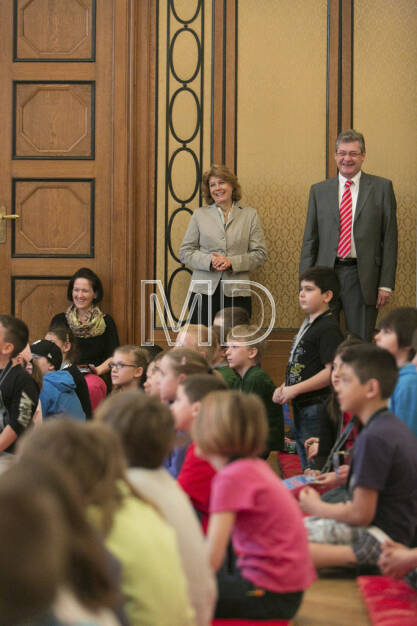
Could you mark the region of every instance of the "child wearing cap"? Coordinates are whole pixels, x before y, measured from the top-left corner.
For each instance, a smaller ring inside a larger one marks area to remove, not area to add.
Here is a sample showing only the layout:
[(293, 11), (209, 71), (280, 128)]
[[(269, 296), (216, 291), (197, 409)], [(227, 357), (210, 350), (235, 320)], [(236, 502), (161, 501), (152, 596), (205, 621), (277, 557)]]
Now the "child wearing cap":
[(42, 407), (43, 417), (46, 418), (63, 414), (76, 419), (85, 420), (86, 417), (76, 392), (76, 386), (73, 378), (67, 370), (60, 370), (62, 359), (62, 355), (61, 351), (52, 341), (44, 340), (38, 340), (31, 345), (32, 358), (36, 361), (43, 375), (43, 382), (40, 397)]

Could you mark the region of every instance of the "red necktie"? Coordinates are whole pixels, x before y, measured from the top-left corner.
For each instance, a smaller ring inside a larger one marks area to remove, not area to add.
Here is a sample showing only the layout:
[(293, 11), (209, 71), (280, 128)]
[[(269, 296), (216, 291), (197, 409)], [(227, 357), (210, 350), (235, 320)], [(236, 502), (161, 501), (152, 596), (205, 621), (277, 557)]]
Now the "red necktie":
[(345, 188), (342, 197), (340, 207), (340, 234), (337, 252), (338, 257), (344, 258), (351, 252), (351, 239), (352, 217), (352, 198), (350, 186), (354, 183), (350, 180), (345, 181)]

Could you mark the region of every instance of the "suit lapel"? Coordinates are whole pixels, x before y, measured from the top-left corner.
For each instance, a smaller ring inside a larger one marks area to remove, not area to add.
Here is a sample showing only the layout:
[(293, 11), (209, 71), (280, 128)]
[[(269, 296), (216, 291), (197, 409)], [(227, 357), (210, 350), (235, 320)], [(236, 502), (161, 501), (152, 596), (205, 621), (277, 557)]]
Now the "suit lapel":
[(354, 223), (356, 222), (366, 202), (370, 192), (371, 188), (371, 183), (369, 178), (363, 171), (360, 178), (359, 187), (359, 191), (355, 213)]
[(231, 211), (229, 215), (229, 219), (227, 224), (226, 226), (226, 230), (234, 219), (237, 217), (237, 213), (240, 209), (241, 208), (239, 205), (235, 204), (234, 203)]
[(325, 202), (326, 202), (330, 213), (336, 221), (338, 228), (340, 228), (339, 204), (338, 193), (338, 176), (329, 180), (327, 185)]
[(217, 204), (213, 204), (208, 207), (209, 212), (210, 210), (211, 218), (223, 234), (224, 228), (222, 220), (220, 216), (218, 208), (216, 205)]

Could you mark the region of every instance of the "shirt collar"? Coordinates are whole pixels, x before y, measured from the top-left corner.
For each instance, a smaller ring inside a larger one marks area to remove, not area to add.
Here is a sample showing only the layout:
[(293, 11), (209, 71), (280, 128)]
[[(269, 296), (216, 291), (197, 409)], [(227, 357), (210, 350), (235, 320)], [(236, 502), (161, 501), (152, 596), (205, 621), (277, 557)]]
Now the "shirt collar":
[(318, 320), (330, 314), (332, 314), (332, 312), (330, 308), (327, 308), (323, 313), (319, 315), (311, 322), (310, 323), (307, 315), (305, 319), (306, 324), (313, 324)]
[[(358, 185), (359, 183), (362, 172), (361, 170), (351, 179), (354, 185)], [(347, 180), (350, 180), (346, 178), (339, 172), (338, 176), (339, 180), (339, 185), (343, 187), (344, 187)]]

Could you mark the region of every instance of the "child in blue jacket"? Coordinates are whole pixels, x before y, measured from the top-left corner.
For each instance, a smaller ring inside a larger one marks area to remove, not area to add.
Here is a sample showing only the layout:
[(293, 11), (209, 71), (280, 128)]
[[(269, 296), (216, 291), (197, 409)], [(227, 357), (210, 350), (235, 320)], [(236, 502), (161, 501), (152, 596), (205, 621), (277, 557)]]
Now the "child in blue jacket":
[(32, 358), (36, 361), (43, 375), (42, 389), (40, 395), (43, 417), (46, 418), (63, 414), (69, 417), (85, 421), (86, 417), (76, 393), (76, 386), (73, 378), (67, 370), (61, 370), (62, 356), (61, 350), (52, 342), (47, 340), (39, 340), (31, 345)]
[(417, 371), (415, 365), (411, 363), (415, 353), (413, 346), (413, 335), (417, 329), (417, 309), (413, 307), (398, 307), (385, 315), (379, 323), (379, 331), (375, 339), (378, 346), (387, 350), (394, 356), (399, 372), (397, 384), (389, 400), (389, 409), (402, 421), (403, 421), (417, 437)]

